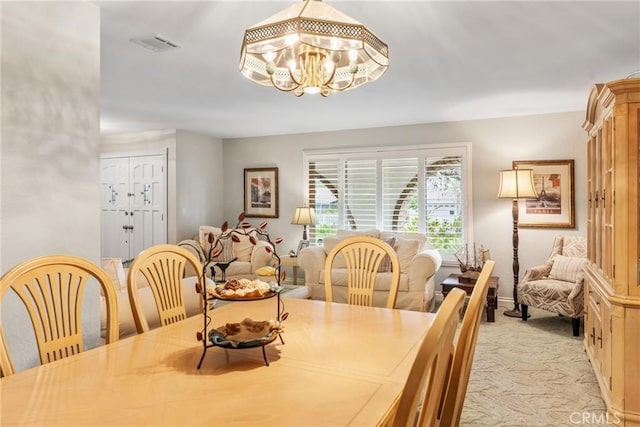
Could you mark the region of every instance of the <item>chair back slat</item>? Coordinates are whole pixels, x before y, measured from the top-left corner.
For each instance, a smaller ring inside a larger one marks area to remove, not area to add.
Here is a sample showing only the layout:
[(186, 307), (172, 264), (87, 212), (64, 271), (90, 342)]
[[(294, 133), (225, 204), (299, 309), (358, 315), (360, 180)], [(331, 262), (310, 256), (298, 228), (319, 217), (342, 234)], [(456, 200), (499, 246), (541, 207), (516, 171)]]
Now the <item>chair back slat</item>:
[(481, 319), (489, 288), (489, 281), (495, 265), (495, 261), (487, 260), (475, 284), (461, 324), (454, 352), (452, 365), (440, 418), (441, 426), (458, 426), (460, 420), (473, 361)]
[(159, 317), (161, 326), (165, 326), (187, 318), (182, 282), (187, 264), (191, 265), (196, 271), (202, 271), (202, 266), (199, 260), (191, 253), (185, 249), (176, 245), (161, 244), (153, 246), (141, 252), (134, 260), (130, 268), (127, 281), (130, 301), (136, 327), (139, 333), (148, 331), (149, 327), (139, 300), (138, 287), (138, 281), (141, 276), (145, 279), (152, 291)]
[(342, 240), (328, 253), (325, 263), (325, 291), (326, 301), (333, 301), (332, 282), (332, 264), (338, 254), (342, 254), (346, 263), (347, 277), (347, 303), (355, 305), (369, 306), (373, 305), (376, 280), (379, 268), (385, 257), (389, 256), (391, 267), (391, 283), (386, 308), (394, 308), (400, 279), (400, 264), (396, 252), (385, 242), (379, 239), (367, 236), (352, 236)]
[(401, 395), (393, 421), (393, 427), (418, 426), (436, 426), (438, 416), (445, 390), (446, 382), (451, 364), (451, 356), (453, 352), (453, 341), (460, 317), (460, 313), (466, 296), (465, 292), (459, 289), (453, 289), (447, 296), (438, 310), (435, 318), (420, 346)]
[[(107, 319), (107, 343), (118, 340), (117, 304), (115, 290), (108, 276), (100, 267), (81, 257), (65, 255), (52, 255), (32, 259), (17, 265), (0, 278), (1, 297), (11, 290), (16, 294), (24, 305), (33, 327), (41, 363), (48, 363), (84, 351), (82, 331), (82, 306), (84, 291), (91, 279), (95, 279), (101, 288), (106, 301)], [(4, 375), (14, 374), (14, 369), (10, 359), (3, 333), (0, 337), (0, 350), (4, 353), (0, 360), (0, 367)]]

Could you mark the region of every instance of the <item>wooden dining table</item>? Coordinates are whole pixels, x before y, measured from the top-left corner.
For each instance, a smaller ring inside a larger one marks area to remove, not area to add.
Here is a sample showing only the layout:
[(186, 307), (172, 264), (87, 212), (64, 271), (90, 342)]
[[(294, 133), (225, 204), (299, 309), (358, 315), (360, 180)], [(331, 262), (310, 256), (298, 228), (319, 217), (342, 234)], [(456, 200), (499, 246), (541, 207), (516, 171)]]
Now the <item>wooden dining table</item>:
[[(100, 426), (193, 426), (197, 425), (306, 426), (372, 426), (386, 424), (391, 418), (419, 345), (433, 320), (435, 314), (296, 299), (281, 298), (289, 317), (283, 323), (283, 343), (278, 339), (265, 347), (269, 365), (265, 365), (261, 348), (238, 349), (208, 348), (200, 370), (197, 366), (203, 351), (203, 344), (195, 337), (203, 328), (203, 314), (179, 322), (0, 379), (1, 425)], [(230, 303), (208, 312), (212, 328), (245, 319), (266, 320), (276, 318), (277, 303), (274, 299)]]

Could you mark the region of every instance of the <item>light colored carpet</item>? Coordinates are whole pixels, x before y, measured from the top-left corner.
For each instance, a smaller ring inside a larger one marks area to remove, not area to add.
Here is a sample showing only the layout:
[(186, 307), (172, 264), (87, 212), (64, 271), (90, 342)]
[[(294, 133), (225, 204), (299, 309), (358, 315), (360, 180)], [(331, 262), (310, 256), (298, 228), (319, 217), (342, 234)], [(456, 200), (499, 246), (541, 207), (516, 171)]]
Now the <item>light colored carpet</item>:
[(593, 370), (584, 350), (582, 337), (572, 337), (571, 320), (541, 310), (529, 308), (531, 316), (527, 322), (505, 316), (502, 304), (496, 312), (496, 323), (487, 323), (485, 313), (480, 327), (476, 351), (460, 426), (521, 426), (525, 427), (570, 426), (582, 425), (583, 412), (592, 420), (604, 417), (605, 408)]

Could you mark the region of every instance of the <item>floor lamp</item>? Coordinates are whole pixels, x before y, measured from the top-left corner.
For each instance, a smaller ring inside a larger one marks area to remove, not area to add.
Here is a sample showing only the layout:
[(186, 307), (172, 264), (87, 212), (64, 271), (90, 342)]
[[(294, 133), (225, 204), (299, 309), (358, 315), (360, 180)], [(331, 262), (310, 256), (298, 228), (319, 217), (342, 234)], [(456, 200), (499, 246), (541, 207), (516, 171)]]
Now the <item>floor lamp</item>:
[(513, 290), (514, 307), (513, 310), (505, 311), (504, 315), (511, 317), (521, 317), (520, 307), (517, 296), (517, 289), (519, 273), (518, 248), (519, 244), (518, 227), (519, 208), (518, 203), (518, 199), (530, 199), (538, 197), (535, 190), (533, 179), (533, 169), (513, 169), (500, 171), (500, 185), (498, 194), (498, 198), (512, 198), (513, 236), (512, 240), (513, 248), (513, 277), (514, 281)]

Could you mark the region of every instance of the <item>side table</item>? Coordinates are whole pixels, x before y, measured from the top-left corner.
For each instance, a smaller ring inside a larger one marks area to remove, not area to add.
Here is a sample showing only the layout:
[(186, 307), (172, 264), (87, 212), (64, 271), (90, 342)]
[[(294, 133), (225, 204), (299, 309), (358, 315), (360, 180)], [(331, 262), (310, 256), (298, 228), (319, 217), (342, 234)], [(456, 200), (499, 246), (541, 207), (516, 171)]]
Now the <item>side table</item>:
[(299, 265), (297, 261), (297, 257), (285, 256), (281, 256), (280, 259), (281, 266), (287, 266), (292, 267), (292, 281), (293, 285), (297, 285), (297, 277), (298, 269)]
[[(495, 309), (497, 309), (497, 296), (499, 285), (499, 277), (491, 276), (489, 280), (489, 287), (487, 295), (487, 322), (495, 322)], [(441, 284), (444, 297), (454, 288), (460, 289), (466, 292), (466, 294), (470, 296), (474, 288), (475, 284), (473, 283), (463, 283), (459, 282), (459, 278), (460, 274), (450, 274)]]

